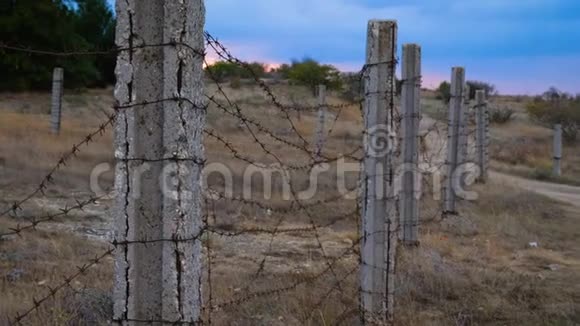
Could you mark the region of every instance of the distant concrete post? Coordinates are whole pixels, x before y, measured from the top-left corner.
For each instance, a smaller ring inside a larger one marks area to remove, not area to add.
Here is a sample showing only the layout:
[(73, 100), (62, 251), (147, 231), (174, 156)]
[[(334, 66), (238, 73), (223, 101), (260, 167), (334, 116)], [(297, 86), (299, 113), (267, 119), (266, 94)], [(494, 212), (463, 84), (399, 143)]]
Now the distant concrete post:
[(447, 158), (446, 164), (447, 170), (447, 175), (444, 192), (444, 214), (451, 214), (456, 213), (456, 202), (455, 185), (459, 184), (460, 180), (457, 180), (456, 170), (463, 158), (460, 154), (461, 138), (462, 131), (461, 127), (464, 120), (463, 105), (463, 96), (465, 77), (465, 70), (461, 67), (455, 67), (452, 69), (451, 84), (451, 95), (449, 107)]
[(477, 90), (476, 93), (476, 154), (477, 164), (480, 170), (479, 181), (483, 183), (487, 182), (488, 172), (488, 142), (487, 135), (488, 131), (487, 112), (487, 105), (485, 97), (485, 90)]
[(52, 94), (51, 103), (51, 129), (53, 134), (59, 134), (60, 130), (61, 120), (62, 100), (63, 90), (63, 79), (64, 75), (63, 72), (63, 68), (58, 67), (53, 70)]
[(418, 232), (419, 214), (418, 199), (420, 195), (420, 183), (421, 177), (418, 166), (418, 158), (420, 110), (421, 66), (421, 47), (415, 44), (404, 44), (403, 50), (401, 110), (402, 120), (401, 126), (402, 142), (402, 151), (403, 161), (400, 200), (400, 223), (402, 226), (400, 239), (407, 245), (414, 245), (418, 244)]
[(469, 158), (469, 132), (468, 123), (471, 116), (471, 111), (469, 106), (470, 100), (470, 89), (469, 85), (465, 82), (463, 89), (462, 97), (463, 99), (459, 123), (459, 132), (458, 159), (457, 164), (458, 166), (467, 162)]
[[(204, 41), (203, 33), (205, 12), (203, 0), (174, 1), (170, 0), (128, 0), (116, 2), (117, 23), (116, 40), (117, 47), (131, 50), (119, 52), (117, 59), (115, 97), (118, 108), (114, 141), (116, 165), (115, 184), (117, 196), (115, 206), (115, 244), (114, 323), (121, 325), (137, 325), (200, 324), (202, 301), (201, 291), (202, 257), (200, 235), (203, 229), (201, 202), (201, 161), (204, 157), (202, 138), (205, 121), (203, 89), (203, 59)], [(164, 46), (143, 46), (159, 44), (168, 44)]]
[(316, 137), (315, 141), (316, 147), (316, 159), (319, 160), (323, 149), (325, 140), (324, 136), (325, 121), (327, 108), (326, 107), (326, 85), (318, 85), (318, 106), (319, 104), (318, 113), (318, 117), (316, 131)]
[(562, 172), (561, 169), (562, 147), (562, 125), (557, 123), (554, 127), (554, 137), (553, 141), (554, 141), (553, 147), (554, 155), (553, 174), (556, 176), (561, 176)]
[(361, 322), (372, 324), (391, 321), (393, 317), (394, 297), (394, 280), (395, 248), (397, 236), (395, 225), (398, 218), (392, 196), (394, 192), (392, 173), (394, 137), (392, 137), (394, 108), (397, 25), (396, 21), (371, 20), (368, 25), (365, 79), (364, 121), (365, 125), (365, 156), (364, 160), (362, 217), (360, 284), (361, 314)]

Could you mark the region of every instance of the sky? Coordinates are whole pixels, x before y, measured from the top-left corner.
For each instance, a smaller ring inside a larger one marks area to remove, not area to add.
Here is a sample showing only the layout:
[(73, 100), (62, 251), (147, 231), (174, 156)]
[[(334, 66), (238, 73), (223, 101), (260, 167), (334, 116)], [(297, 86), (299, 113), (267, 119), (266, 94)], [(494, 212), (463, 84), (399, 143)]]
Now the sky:
[(552, 86), (571, 93), (580, 93), (580, 0), (206, 0), (206, 29), (231, 49), (234, 54), (244, 60), (277, 64), (307, 57), (331, 64), (344, 71), (358, 71), (364, 65), (367, 22), (371, 19), (393, 19), (398, 21), (398, 55), (401, 56), (401, 45), (405, 43), (418, 43), (422, 48), (423, 86), (433, 88), (442, 80), (449, 80), (452, 66), (465, 66), (468, 80), (480, 80), (492, 83), (504, 94), (531, 94), (540, 93)]

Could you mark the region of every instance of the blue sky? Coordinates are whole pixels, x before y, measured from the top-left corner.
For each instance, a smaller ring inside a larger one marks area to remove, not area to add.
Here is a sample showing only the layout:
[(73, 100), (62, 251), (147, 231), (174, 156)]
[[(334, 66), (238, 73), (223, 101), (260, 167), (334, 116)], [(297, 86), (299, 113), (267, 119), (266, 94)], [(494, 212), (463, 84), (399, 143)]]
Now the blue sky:
[(443, 79), (449, 79), (451, 66), (465, 66), (468, 79), (484, 80), (496, 84), (502, 93), (538, 93), (553, 85), (571, 93), (580, 93), (580, 0), (206, 0), (207, 15), (206, 30), (220, 38), (241, 59), (280, 63), (308, 56), (323, 62), (333, 64), (344, 70), (358, 70), (364, 64), (366, 25), (369, 19), (396, 19), (399, 24), (399, 46), (405, 43), (418, 43), (422, 46), (425, 86), (433, 86)]

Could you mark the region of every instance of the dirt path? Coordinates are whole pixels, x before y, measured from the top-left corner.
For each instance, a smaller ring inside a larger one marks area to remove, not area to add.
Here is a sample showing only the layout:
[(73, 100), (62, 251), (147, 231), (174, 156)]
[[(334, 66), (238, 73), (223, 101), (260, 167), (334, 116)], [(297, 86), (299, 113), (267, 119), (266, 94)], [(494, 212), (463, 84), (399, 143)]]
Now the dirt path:
[[(492, 181), (513, 186), (529, 191), (546, 196), (552, 199), (560, 201), (571, 205), (575, 207), (580, 207), (580, 187), (541, 181), (523, 178), (494, 171), (490, 171), (489, 175)], [(427, 116), (423, 116), (420, 126), (421, 132), (426, 136), (427, 146), (430, 152), (430, 163), (435, 166), (443, 167), (445, 161), (447, 136), (444, 123), (435, 120)]]
[(493, 171), (490, 171), (489, 177), (496, 182), (498, 182), (518, 187), (519, 188), (546, 196), (553, 199), (567, 203), (576, 207), (580, 207), (580, 187), (571, 186), (562, 184), (551, 183), (523, 178), (502, 173)]

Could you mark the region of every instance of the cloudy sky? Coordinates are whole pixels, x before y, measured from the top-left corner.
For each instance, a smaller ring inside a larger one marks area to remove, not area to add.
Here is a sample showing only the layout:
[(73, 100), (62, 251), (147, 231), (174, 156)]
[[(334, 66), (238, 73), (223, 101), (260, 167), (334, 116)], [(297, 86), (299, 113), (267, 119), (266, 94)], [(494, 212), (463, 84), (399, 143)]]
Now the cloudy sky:
[(536, 93), (553, 86), (572, 93), (580, 93), (580, 0), (206, 0), (207, 17), (206, 30), (220, 38), (239, 57), (246, 60), (257, 60), (272, 63), (280, 63), (309, 56), (322, 62), (334, 64), (342, 70), (357, 71), (364, 64), (366, 27), (368, 19), (396, 19), (399, 24), (399, 46), (404, 43), (418, 43), (422, 46), (424, 85), (430, 88), (449, 76), (451, 66), (465, 66), (468, 78), (492, 82), (504, 93)]

